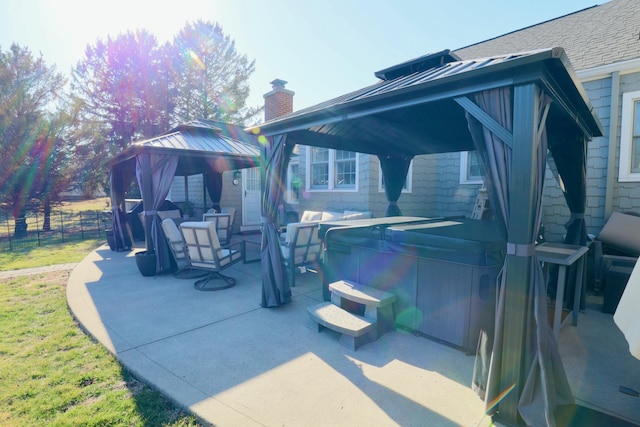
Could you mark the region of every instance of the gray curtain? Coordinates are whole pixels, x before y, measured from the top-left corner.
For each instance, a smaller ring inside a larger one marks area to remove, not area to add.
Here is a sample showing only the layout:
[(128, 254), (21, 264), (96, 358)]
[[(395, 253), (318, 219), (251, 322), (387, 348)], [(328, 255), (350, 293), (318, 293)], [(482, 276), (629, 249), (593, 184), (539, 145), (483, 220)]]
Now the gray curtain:
[(146, 246), (147, 252), (156, 252), (156, 273), (171, 269), (171, 260), (169, 252), (164, 240), (157, 211), (164, 201), (169, 191), (174, 178), (178, 163), (178, 156), (172, 155), (141, 153), (136, 156), (136, 174), (143, 202), (143, 213), (145, 220), (145, 228)]
[(378, 155), (384, 180), (384, 187), (388, 202), (385, 216), (390, 217), (403, 215), (397, 204), (397, 202), (401, 194), (412, 158), (412, 156), (390, 155)]
[[(513, 278), (507, 274), (508, 258), (514, 256), (528, 258), (530, 275), (528, 288), (526, 296), (525, 335), (522, 364), (526, 373), (526, 379), (518, 400), (518, 410), (525, 423), (532, 426), (555, 425), (554, 412), (556, 405), (573, 403), (573, 398), (551, 329), (547, 320), (546, 292), (542, 269), (535, 255), (534, 245), (541, 219), (542, 196), (547, 152), (547, 145), (545, 128), (546, 114), (550, 100), (545, 94), (539, 93), (535, 98), (539, 101), (535, 117), (539, 117), (533, 142), (536, 146), (534, 165), (531, 173), (534, 178), (534, 224), (527, 224), (532, 231), (528, 244), (507, 243), (507, 258), (500, 274), (495, 327), (493, 339), (487, 335), (482, 337), (474, 371), (473, 388), (484, 396), (487, 412), (499, 410), (501, 396), (510, 391), (502, 382), (500, 377), (503, 370), (503, 354), (509, 350), (505, 346), (515, 344), (504, 342), (506, 293), (510, 290), (509, 280)], [(492, 193), (507, 232), (511, 221), (509, 196), (512, 171), (513, 150), (468, 113), (469, 129), (487, 170), (485, 178), (487, 187)], [(512, 88), (507, 87), (481, 92), (474, 96), (474, 102), (510, 133), (513, 129)], [(530, 141), (513, 141), (514, 145)], [(517, 173), (529, 173), (529, 171), (517, 171)], [(488, 350), (492, 354), (488, 360)]]
[(115, 167), (111, 167), (109, 178), (110, 182), (110, 192), (112, 215), (112, 231), (116, 250), (120, 247), (118, 242), (122, 242), (122, 247), (125, 248), (125, 233), (127, 233), (126, 224), (123, 224), (121, 212), (123, 211), (123, 207), (125, 196), (123, 172)]
[(221, 210), (220, 201), (221, 200), (222, 188), (223, 184), (222, 173), (215, 171), (213, 169), (204, 174), (205, 185), (209, 196), (212, 201), (213, 205), (212, 207), (218, 212), (222, 211)]
[[(584, 215), (586, 206), (586, 167), (588, 143), (584, 136), (574, 137), (563, 136), (549, 140), (549, 148), (553, 156), (555, 167), (554, 172), (559, 183), (570, 211), (570, 220), (565, 224), (566, 234), (564, 243), (582, 246), (586, 246), (588, 237)], [(569, 267), (565, 296), (574, 295), (577, 270), (577, 265)], [(558, 266), (553, 266), (548, 283), (551, 297), (555, 298), (557, 283)], [(583, 287), (581, 295), (580, 309), (584, 309), (586, 305), (586, 281), (583, 281)], [(572, 297), (564, 298), (565, 307), (572, 309), (574, 301)]]
[(291, 290), (287, 275), (283, 269), (282, 260), (279, 244), (279, 236), (276, 223), (278, 208), (280, 206), (286, 185), (286, 171), (293, 147), (286, 144), (286, 134), (269, 137), (267, 143), (262, 148), (263, 171), (262, 218), (261, 264), (262, 270), (262, 307), (275, 307), (291, 302)]

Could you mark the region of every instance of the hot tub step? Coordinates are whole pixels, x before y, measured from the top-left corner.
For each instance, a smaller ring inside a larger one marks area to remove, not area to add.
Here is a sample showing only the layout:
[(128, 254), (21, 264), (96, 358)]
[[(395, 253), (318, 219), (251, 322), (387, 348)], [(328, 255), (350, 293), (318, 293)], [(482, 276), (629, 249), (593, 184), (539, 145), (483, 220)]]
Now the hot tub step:
[(373, 340), (377, 339), (376, 326), (376, 322), (372, 320), (356, 315), (328, 302), (326, 302), (307, 308), (308, 312), (311, 318), (317, 325), (319, 333), (326, 327), (342, 334), (340, 342), (344, 345), (355, 351), (362, 345)]
[(332, 293), (341, 297), (342, 298), (362, 304), (368, 307), (373, 307), (378, 308), (386, 306), (393, 303), (396, 298), (394, 294), (381, 290), (350, 281), (341, 280), (332, 283), (329, 285), (329, 289)]
[(364, 285), (352, 281), (340, 280), (329, 284), (329, 289), (331, 293), (331, 302), (338, 307), (348, 308), (343, 305), (343, 300), (351, 301), (364, 306), (364, 317), (373, 321), (376, 323), (376, 333), (379, 336), (394, 329), (394, 323), (393, 304), (396, 300), (396, 296), (392, 293)]

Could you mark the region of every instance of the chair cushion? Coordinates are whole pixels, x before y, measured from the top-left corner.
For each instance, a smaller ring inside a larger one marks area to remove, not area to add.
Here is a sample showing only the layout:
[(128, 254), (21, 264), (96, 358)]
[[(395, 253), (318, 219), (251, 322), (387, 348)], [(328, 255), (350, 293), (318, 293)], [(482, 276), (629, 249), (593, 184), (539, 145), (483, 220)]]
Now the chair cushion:
[(617, 212), (613, 212), (610, 216), (602, 230), (596, 238), (611, 248), (633, 256), (640, 256), (640, 217)]
[(172, 218), (165, 218), (162, 222), (162, 227), (165, 235), (167, 239), (171, 242), (183, 242), (182, 234), (180, 232), (175, 222)]
[(301, 217), (300, 222), (307, 222), (318, 221), (322, 219), (323, 214), (322, 212), (312, 211), (308, 211), (308, 210), (303, 212), (302, 219)]
[(170, 210), (166, 211), (158, 211), (157, 213), (161, 220), (163, 220), (167, 218), (172, 218), (181, 219), (180, 211), (178, 210)]

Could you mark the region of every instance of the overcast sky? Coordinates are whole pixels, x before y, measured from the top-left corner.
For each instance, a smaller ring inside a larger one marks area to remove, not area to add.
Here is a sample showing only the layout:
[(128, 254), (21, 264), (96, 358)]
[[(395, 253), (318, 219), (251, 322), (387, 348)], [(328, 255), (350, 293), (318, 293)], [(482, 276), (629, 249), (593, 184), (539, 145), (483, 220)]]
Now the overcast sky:
[(0, 0), (0, 49), (5, 52), (13, 42), (29, 48), (35, 54), (41, 53), (47, 64), (56, 64), (58, 70), (66, 74), (83, 57), (86, 45), (131, 30), (144, 28), (155, 34), (161, 43), (170, 40), (189, 21), (200, 19), (220, 23), (225, 34), (235, 40), (238, 52), (255, 61), (256, 70), (250, 81), (251, 89), (250, 106), (263, 105), (262, 95), (271, 89), (269, 82), (276, 78), (288, 81), (287, 88), (295, 92), (294, 109), (304, 108), (375, 82), (374, 71), (435, 51), (458, 48), (598, 4), (607, 3), (603, 0), (397, 0), (392, 1), (370, 0), (116, 0), (103, 1), (81, 0)]

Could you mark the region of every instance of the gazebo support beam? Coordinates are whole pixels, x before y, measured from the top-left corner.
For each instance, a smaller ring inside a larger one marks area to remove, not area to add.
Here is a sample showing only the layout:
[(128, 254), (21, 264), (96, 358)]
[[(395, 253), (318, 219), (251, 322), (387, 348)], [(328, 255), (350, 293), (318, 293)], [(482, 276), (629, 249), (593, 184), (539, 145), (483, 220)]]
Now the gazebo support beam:
[[(529, 290), (531, 284), (531, 265), (529, 257), (523, 256), (507, 255), (506, 262), (504, 336), (501, 379), (500, 389), (504, 391), (513, 388), (500, 403), (497, 419), (508, 425), (522, 425), (523, 421), (518, 412), (518, 401), (522, 393), (528, 368), (524, 363), (527, 358), (525, 347), (525, 338), (526, 318)], [(538, 103), (535, 84), (514, 87), (514, 94), (512, 172), (510, 176), (509, 208), (510, 216), (508, 235), (508, 242), (518, 244), (528, 244), (533, 234), (532, 228), (534, 212), (531, 208), (535, 200), (535, 182), (537, 171), (535, 164), (535, 127)], [(531, 173), (518, 173), (513, 171), (531, 171)]]

